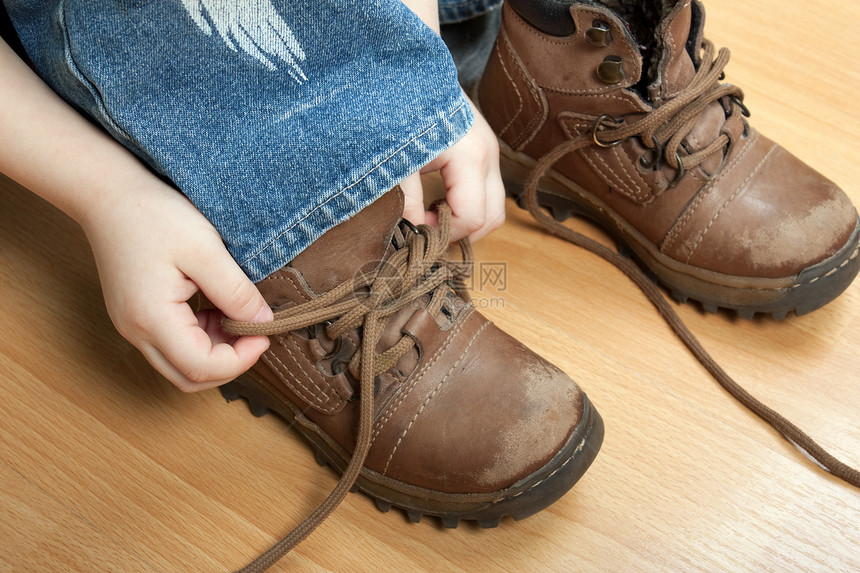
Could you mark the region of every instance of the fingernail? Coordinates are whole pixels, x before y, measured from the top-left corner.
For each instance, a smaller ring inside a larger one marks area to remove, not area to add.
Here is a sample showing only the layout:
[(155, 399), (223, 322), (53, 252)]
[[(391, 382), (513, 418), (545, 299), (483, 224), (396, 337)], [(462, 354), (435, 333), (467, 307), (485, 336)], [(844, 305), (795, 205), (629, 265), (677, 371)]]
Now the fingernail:
[(257, 314), (251, 322), (257, 323), (261, 323), (268, 322), (273, 320), (273, 312), (271, 308), (267, 305), (263, 304)]

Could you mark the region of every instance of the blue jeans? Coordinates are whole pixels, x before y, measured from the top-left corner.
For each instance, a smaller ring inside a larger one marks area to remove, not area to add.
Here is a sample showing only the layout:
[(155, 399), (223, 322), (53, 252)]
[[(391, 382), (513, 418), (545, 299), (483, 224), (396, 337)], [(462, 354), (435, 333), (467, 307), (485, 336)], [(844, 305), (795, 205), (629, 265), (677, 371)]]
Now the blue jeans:
[[(61, 96), (95, 120), (159, 174), (173, 182), (217, 228), (232, 256), (254, 282), (282, 267), (327, 230), (350, 217), (457, 141), (470, 129), (474, 117), (456, 79), (456, 71), (443, 41), (398, 0), (257, 0), (241, 3), (199, 0), (3, 0), (27, 52), (45, 81)], [(442, 22), (459, 21), (484, 12), (501, 0), (451, 0), (439, 3)]]

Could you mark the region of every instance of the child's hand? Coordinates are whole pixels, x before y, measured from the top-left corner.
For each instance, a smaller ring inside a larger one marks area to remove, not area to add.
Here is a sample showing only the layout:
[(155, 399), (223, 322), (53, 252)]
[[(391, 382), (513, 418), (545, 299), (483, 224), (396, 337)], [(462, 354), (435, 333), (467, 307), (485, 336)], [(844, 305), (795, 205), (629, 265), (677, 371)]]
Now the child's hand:
[[(498, 144), (495, 134), (472, 103), (475, 120), (473, 127), (463, 138), (422, 169), (421, 174), (439, 170), (447, 192), (447, 201), (452, 210), (451, 240), (455, 241), (467, 236), (472, 240), (477, 240), (499, 227), (505, 221), (505, 193), (500, 173)], [(404, 217), (415, 224), (436, 224), (435, 213), (424, 210), (423, 193), (419, 174), (415, 174), (400, 183), (405, 195)]]
[(155, 177), (130, 153), (63, 102), (0, 40), (0, 163), (0, 169), (77, 220), (87, 233), (98, 265), (108, 311), (120, 332), (134, 344), (163, 375), (184, 391), (197, 391), (226, 382), (249, 368), (269, 345), (267, 337), (244, 337), (233, 341), (220, 330), (220, 312), (212, 311), (195, 314), (186, 301), (199, 289), (231, 319), (268, 321), (273, 315), (258, 291), (231, 258), (214, 228), (181, 194)]
[(147, 173), (142, 173), (108, 203), (91, 210), (81, 221), (91, 243), (98, 267), (108, 311), (119, 332), (140, 350), (155, 368), (183, 391), (193, 392), (213, 387), (233, 379), (253, 365), (270, 344), (266, 336), (230, 338), (220, 328), (221, 311), (207, 310), (195, 314), (187, 301), (199, 289), (229, 318), (246, 321), (272, 320), (272, 312), (256, 288), (230, 256), (215, 229), (184, 196)]

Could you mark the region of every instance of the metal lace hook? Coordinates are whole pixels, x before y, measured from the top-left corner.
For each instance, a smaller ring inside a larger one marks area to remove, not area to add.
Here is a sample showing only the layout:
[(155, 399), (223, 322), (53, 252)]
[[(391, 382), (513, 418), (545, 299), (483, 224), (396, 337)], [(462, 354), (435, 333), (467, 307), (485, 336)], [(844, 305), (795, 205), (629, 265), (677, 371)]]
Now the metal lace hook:
[(747, 106), (743, 102), (742, 98), (736, 95), (731, 96), (731, 101), (740, 107), (743, 116), (749, 118), (751, 115), (751, 113)]
[(412, 222), (405, 218), (401, 218), (401, 223), (403, 224), (415, 234), (419, 234), (419, 230), (416, 225), (412, 223)]
[(616, 128), (623, 124), (624, 120), (612, 116), (607, 114), (603, 114), (598, 117), (593, 126), (592, 133), (594, 143), (600, 147), (605, 148), (613, 147), (619, 144), (624, 139), (621, 139), (609, 142), (603, 142), (597, 137), (601, 127), (606, 123), (614, 123)]
[(675, 154), (675, 159), (678, 166), (677, 172), (675, 178), (668, 184), (667, 189), (671, 189), (677, 186), (686, 173), (686, 169), (680, 156), (677, 151)]
[(652, 140), (654, 155), (651, 160), (646, 159), (644, 155), (639, 159), (643, 167), (651, 169), (658, 170), (662, 168), (664, 160), (663, 154), (664, 152), (663, 144), (659, 142), (656, 135), (651, 135)]

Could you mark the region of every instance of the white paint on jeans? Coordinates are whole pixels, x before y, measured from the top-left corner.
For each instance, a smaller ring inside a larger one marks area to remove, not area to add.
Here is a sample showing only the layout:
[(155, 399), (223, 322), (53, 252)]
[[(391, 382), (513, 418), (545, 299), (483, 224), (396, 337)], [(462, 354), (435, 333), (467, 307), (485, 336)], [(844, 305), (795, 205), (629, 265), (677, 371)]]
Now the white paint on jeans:
[(196, 25), (208, 36), (212, 36), (213, 28), (228, 47), (235, 52), (241, 50), (273, 71), (279, 69), (278, 61), (286, 64), (288, 74), (300, 84), (308, 79), (299, 64), (307, 59), (304, 51), (289, 27), (269, 0), (256, 0), (252, 2), (235, 0), (181, 0), (182, 4)]

